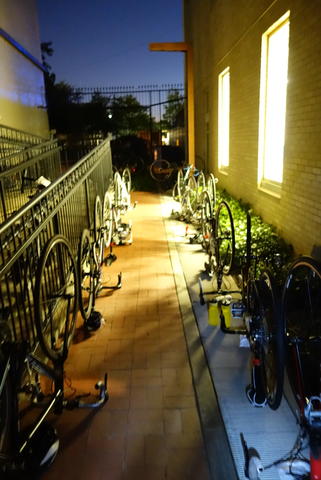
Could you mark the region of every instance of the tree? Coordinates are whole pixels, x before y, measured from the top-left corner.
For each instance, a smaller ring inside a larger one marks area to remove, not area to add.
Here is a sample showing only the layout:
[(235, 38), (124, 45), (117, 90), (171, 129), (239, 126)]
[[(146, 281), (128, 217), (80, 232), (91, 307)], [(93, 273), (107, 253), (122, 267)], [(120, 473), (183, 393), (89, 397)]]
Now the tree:
[(184, 126), (184, 113), (185, 101), (178, 90), (174, 90), (168, 93), (167, 102), (163, 116), (162, 123), (162, 127), (166, 129), (167, 128), (173, 128), (179, 126)]
[(131, 95), (113, 98), (108, 108), (111, 118), (110, 126), (111, 128), (111, 132), (118, 135), (128, 135), (137, 133), (139, 131), (149, 130), (151, 126), (151, 121), (153, 121), (150, 116), (146, 111), (146, 107), (142, 106), (135, 97)]

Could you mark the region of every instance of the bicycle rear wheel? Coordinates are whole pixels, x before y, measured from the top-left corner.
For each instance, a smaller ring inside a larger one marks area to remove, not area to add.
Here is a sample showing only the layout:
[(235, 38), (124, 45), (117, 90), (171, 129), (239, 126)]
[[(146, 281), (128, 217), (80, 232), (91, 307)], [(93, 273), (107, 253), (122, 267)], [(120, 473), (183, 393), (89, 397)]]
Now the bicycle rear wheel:
[(68, 353), (68, 348), (72, 338), (74, 331), (78, 307), (78, 298), (79, 294), (78, 285), (78, 278), (75, 261), (69, 243), (66, 238), (61, 235), (57, 235), (50, 239), (43, 251), (36, 274), (35, 289), (35, 324), (40, 345), (47, 356), (53, 361), (66, 358)]
[(263, 380), (267, 402), (271, 409), (276, 410), (279, 406), (282, 399), (284, 378), (285, 356), (285, 346), (284, 331), (277, 292), (275, 284), (272, 278), (268, 272), (263, 272), (259, 282), (259, 306), (260, 324), (262, 337), (261, 348), (261, 360), (263, 368)]
[(283, 291), (282, 302), (282, 313), (287, 342), (289, 347), (288, 352), (289, 358), (287, 364), (288, 375), (294, 393), (299, 406), (302, 410), (311, 396), (320, 395), (321, 381), (321, 298), (321, 264), (309, 257), (300, 257), (290, 267)]
[(86, 321), (88, 320), (92, 311), (95, 290), (94, 287), (95, 278), (94, 269), (94, 261), (92, 253), (92, 245), (89, 230), (85, 229), (82, 233), (78, 247), (78, 256), (77, 265), (80, 288), (79, 302), (79, 306), (82, 317)]
[(215, 232), (215, 247), (216, 269), (224, 274), (229, 274), (233, 266), (235, 253), (235, 239), (234, 224), (231, 211), (229, 205), (224, 201), (220, 203), (220, 204), (216, 213)]

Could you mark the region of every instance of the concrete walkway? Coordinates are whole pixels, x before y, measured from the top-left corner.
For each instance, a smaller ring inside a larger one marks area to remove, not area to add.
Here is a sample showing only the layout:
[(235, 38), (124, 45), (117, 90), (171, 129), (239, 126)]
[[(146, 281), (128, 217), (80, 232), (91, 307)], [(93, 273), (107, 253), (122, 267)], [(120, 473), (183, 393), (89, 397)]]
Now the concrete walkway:
[(104, 280), (109, 284), (116, 283), (118, 271), (123, 272), (123, 286), (121, 290), (102, 293), (95, 306), (104, 316), (106, 324), (96, 332), (86, 336), (81, 326), (77, 330), (66, 364), (66, 394), (93, 392), (93, 384), (108, 371), (110, 401), (99, 411), (78, 410), (64, 413), (55, 420), (61, 443), (60, 453), (49, 471), (42, 476), (45, 480), (60, 479), (76, 480), (171, 479), (191, 479), (204, 480), (210, 478), (187, 347), (178, 296), (162, 214), (161, 200), (159, 194), (137, 193), (131, 196), (139, 205), (127, 215), (133, 220), (133, 244), (113, 249), (119, 259), (111, 266), (104, 269)]

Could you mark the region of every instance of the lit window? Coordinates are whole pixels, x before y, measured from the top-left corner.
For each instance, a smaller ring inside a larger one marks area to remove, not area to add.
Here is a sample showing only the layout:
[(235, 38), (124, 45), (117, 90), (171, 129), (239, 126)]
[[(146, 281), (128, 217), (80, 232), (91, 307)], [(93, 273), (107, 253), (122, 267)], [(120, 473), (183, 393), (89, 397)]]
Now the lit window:
[(218, 96), (219, 94), (218, 103), (218, 164), (220, 169), (223, 170), (227, 168), (229, 164), (229, 128), (230, 106), (230, 76), (229, 67), (222, 72), (220, 74), (218, 78)]
[(287, 80), (288, 66), (289, 38), (289, 11), (263, 34), (262, 39), (261, 68), (260, 103), (259, 132), (259, 154), (258, 177), (259, 186), (269, 189), (272, 192), (278, 193), (283, 179), (283, 167), (286, 109)]

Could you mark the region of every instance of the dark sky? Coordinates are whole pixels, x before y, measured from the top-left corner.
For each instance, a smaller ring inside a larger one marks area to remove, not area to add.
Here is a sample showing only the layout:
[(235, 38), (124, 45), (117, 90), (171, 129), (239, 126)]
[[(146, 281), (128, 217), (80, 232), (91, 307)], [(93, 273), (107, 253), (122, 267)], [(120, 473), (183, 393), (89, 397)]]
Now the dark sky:
[(150, 52), (147, 45), (152, 42), (183, 41), (182, 0), (37, 0), (41, 41), (53, 41), (54, 54), (49, 60), (58, 81), (65, 81), (75, 86), (90, 86), (145, 85), (183, 82), (183, 54), (174, 52)]

